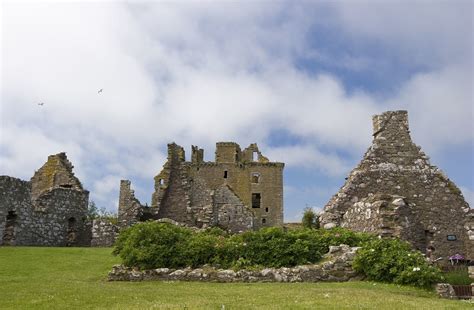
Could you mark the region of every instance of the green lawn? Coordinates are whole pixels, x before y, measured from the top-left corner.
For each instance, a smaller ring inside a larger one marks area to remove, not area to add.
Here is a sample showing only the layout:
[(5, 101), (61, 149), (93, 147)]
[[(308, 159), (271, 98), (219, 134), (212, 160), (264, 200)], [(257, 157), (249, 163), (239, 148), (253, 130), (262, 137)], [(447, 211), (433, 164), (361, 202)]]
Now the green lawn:
[(118, 258), (112, 256), (110, 248), (46, 248), (24, 247), (0, 247), (0, 309), (16, 308), (21, 309), (85, 309), (100, 308), (131, 309), (260, 309), (474, 309), (474, 304), (464, 301), (440, 300), (434, 293), (408, 287), (398, 287), (394, 285), (364, 282), (332, 283), (287, 283), (231, 284), (184, 282), (142, 282), (138, 283), (106, 282), (106, 275), (111, 266), (119, 262)]

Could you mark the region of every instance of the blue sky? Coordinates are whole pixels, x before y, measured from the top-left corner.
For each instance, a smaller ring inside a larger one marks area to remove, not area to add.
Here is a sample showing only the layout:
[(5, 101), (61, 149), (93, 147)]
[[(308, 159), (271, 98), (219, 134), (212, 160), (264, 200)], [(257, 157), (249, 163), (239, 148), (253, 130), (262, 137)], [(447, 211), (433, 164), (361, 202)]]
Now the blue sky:
[(191, 144), (204, 147), (206, 160), (212, 160), (216, 141), (236, 141), (243, 147), (256, 141), (269, 160), (285, 162), (285, 221), (298, 221), (305, 206), (321, 208), (342, 185), (347, 174), (360, 160), (371, 142), (371, 116), (387, 110), (408, 109), (412, 138), (461, 189), (472, 207), (474, 200), (473, 7), (471, 1), (406, 1), (262, 2), (163, 2), (69, 1), (29, 2), (7, 1), (1, 3), (1, 48), (0, 173), (28, 180), (50, 154), (65, 151), (75, 166), (76, 173), (99, 206), (117, 210), (119, 179), (130, 179), (142, 204), (150, 201), (154, 177), (164, 164), (167, 143), (174, 141), (185, 148), (189, 156)]

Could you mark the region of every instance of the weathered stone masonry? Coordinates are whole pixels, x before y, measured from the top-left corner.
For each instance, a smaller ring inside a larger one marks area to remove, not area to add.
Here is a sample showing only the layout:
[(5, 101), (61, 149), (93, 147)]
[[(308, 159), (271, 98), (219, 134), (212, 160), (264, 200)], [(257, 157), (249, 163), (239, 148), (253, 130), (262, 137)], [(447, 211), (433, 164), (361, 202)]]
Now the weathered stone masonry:
[(81, 184), (72, 171), (73, 167), (64, 153), (48, 156), (48, 161), (36, 172), (29, 182), (7, 176), (0, 176), (0, 245), (26, 245), (59, 246), (90, 245), (91, 229), (86, 220), (89, 192), (83, 189)]
[(473, 259), (474, 238), (468, 239), (468, 231), (472, 217), (472, 212), (457, 186), (436, 167), (430, 164), (428, 156), (411, 140), (406, 111), (390, 111), (373, 117), (373, 142), (360, 163), (350, 174), (341, 190), (334, 195), (325, 207), (320, 219), (322, 227), (329, 228), (336, 226), (342, 226), (354, 230), (372, 232), (385, 236), (398, 236), (412, 243), (415, 247), (433, 258), (444, 257), (459, 253)]
[(283, 163), (271, 162), (261, 154), (256, 144), (252, 144), (242, 152), (238, 144), (231, 142), (221, 142), (216, 144), (216, 162), (207, 162), (203, 160), (204, 151), (195, 146), (192, 147), (191, 161), (186, 161), (184, 149), (173, 143), (168, 145), (168, 159), (162, 170), (155, 178), (155, 191), (152, 196), (151, 208), (143, 207), (133, 195), (129, 181), (122, 181), (121, 186), (119, 209), (119, 222), (124, 226), (146, 219), (168, 218), (181, 223), (201, 228), (212, 226), (218, 226), (236, 232), (268, 226), (283, 226)]

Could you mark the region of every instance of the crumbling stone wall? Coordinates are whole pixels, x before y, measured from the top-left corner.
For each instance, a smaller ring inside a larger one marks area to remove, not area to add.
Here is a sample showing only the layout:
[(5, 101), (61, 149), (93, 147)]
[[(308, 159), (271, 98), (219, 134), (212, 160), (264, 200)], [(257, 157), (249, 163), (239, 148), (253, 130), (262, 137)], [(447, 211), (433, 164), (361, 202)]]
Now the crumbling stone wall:
[(254, 213), (247, 207), (243, 203), (228, 185), (223, 185), (215, 191), (213, 196), (214, 208), (215, 225), (227, 230), (238, 232), (250, 230), (254, 227)]
[[(454, 183), (450, 180), (436, 167), (430, 164), (428, 156), (422, 152), (420, 147), (413, 143), (410, 136), (406, 111), (390, 111), (373, 117), (374, 136), (372, 144), (357, 167), (351, 172), (342, 188), (329, 201), (320, 217), (322, 227), (327, 228), (344, 225), (363, 230), (363, 225), (355, 224), (353, 216), (344, 214), (354, 212), (359, 206), (353, 205), (373, 194), (392, 195), (401, 196), (413, 215), (407, 218), (407, 228), (401, 230), (412, 229), (417, 226), (423, 230), (423, 235), (406, 233), (404, 237), (424, 253), (428, 248), (433, 256), (445, 258), (456, 253), (468, 254), (468, 249), (474, 247), (473, 242), (468, 240), (465, 226), (469, 210), (469, 206)], [(455, 236), (456, 240), (448, 241), (448, 236)], [(346, 223), (345, 219), (350, 219), (352, 223)], [(393, 231), (402, 228), (392, 227)], [(401, 219), (393, 225), (400, 224)]]
[(73, 172), (73, 166), (67, 158), (66, 154), (63, 152), (57, 154), (48, 156), (47, 162), (37, 171), (31, 179), (32, 189), (32, 197), (34, 201), (37, 198), (42, 194), (54, 188), (72, 188), (80, 191), (83, 190), (82, 185)]
[(135, 198), (134, 192), (131, 188), (131, 182), (128, 180), (121, 180), (120, 185), (119, 199), (118, 216), (119, 227), (128, 227), (138, 222), (141, 214), (141, 210), (142, 206), (137, 198)]
[(118, 235), (119, 230), (118, 226), (113, 223), (107, 219), (103, 219), (99, 218), (92, 221), (92, 235), (91, 246), (102, 247), (108, 247), (113, 246)]
[(468, 244), (473, 245), (467, 247), (467, 251), (466, 256), (472, 258), (470, 259), (474, 258), (474, 209), (470, 209), (467, 218), (465, 226), (468, 236)]
[(342, 227), (357, 231), (374, 233), (383, 237), (397, 237), (406, 240), (410, 240), (413, 245), (417, 248), (423, 248), (425, 245), (425, 240), (424, 231), (414, 210), (414, 206), (407, 203), (404, 197), (394, 195), (378, 194), (373, 195), (369, 194), (369, 196), (353, 204), (346, 212), (341, 223)]
[(6, 176), (0, 176), (0, 245), (23, 245), (64, 246), (89, 245), (91, 236), (90, 227), (87, 221), (88, 191), (82, 189), (82, 185), (72, 173), (72, 166), (63, 152), (58, 154), (49, 156), (47, 163), (37, 171), (30, 182)]
[(187, 165), (185, 161), (185, 153), (182, 147), (173, 143), (168, 145), (168, 160), (165, 164), (163, 170), (159, 175), (155, 177), (155, 187), (156, 191), (153, 195), (152, 200), (152, 207), (158, 208), (158, 218), (169, 218), (179, 222), (188, 222), (188, 218), (187, 213), (190, 206), (190, 200), (189, 193), (190, 185), (187, 170)]

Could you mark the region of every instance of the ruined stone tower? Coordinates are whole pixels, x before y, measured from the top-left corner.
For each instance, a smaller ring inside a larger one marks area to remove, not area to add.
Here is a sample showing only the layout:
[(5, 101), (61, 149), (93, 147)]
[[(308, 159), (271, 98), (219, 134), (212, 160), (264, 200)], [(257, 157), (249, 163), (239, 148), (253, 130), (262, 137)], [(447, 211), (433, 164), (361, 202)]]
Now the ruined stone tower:
[(360, 231), (373, 232), (383, 236), (398, 236), (410, 242), (415, 247), (433, 257), (446, 257), (458, 253), (473, 258), (474, 240), (469, 240), (467, 230), (468, 216), (471, 212), (458, 187), (437, 168), (429, 163), (429, 159), (411, 139), (408, 124), (407, 111), (390, 111), (373, 117), (373, 142), (357, 167), (351, 171), (343, 187), (331, 199), (324, 208), (320, 218), (322, 227), (327, 228), (338, 226)]
[[(168, 157), (163, 169), (155, 178), (155, 191), (152, 196), (152, 203), (150, 208), (141, 207), (142, 214), (147, 214), (151, 218), (167, 218), (192, 226), (201, 227), (218, 226), (236, 232), (268, 226), (283, 226), (283, 163), (271, 162), (261, 154), (256, 144), (252, 144), (242, 152), (238, 144), (231, 142), (220, 142), (216, 144), (215, 162), (204, 162), (204, 151), (192, 145), (191, 161), (186, 161), (184, 149), (174, 143), (168, 145)], [(122, 202), (118, 210), (130, 209), (132, 205), (128, 202)], [(129, 188), (121, 189), (121, 196), (125, 197)], [(119, 221), (125, 223), (127, 219), (121, 219), (119, 211)]]
[(57, 246), (90, 245), (90, 228), (86, 222), (89, 192), (84, 190), (80, 182), (72, 171), (73, 167), (67, 158), (65, 153), (58, 154), (49, 156), (47, 162), (36, 172), (29, 182), (7, 176), (0, 176), (0, 245), (38, 245)]

